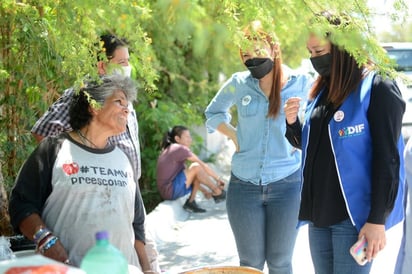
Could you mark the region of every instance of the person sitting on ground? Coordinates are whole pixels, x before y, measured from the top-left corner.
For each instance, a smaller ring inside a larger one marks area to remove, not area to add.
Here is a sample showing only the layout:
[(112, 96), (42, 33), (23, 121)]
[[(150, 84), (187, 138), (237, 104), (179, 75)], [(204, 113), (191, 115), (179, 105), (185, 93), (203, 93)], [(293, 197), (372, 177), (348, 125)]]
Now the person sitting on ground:
[[(224, 189), (224, 183), (218, 175), (208, 165), (198, 158), (190, 149), (192, 141), (191, 135), (189, 129), (179, 125), (174, 127), (165, 134), (162, 145), (162, 151), (157, 162), (157, 187), (163, 199), (168, 200), (174, 200), (184, 196), (190, 193), (189, 197), (183, 206), (185, 210), (197, 213), (201, 213), (206, 211), (198, 206), (195, 200), (197, 191), (201, 190), (208, 199), (212, 197), (216, 203), (224, 201), (226, 197), (226, 193)], [(186, 167), (185, 161), (191, 161), (190, 167)], [(204, 188), (203, 185), (207, 187), (210, 191)]]

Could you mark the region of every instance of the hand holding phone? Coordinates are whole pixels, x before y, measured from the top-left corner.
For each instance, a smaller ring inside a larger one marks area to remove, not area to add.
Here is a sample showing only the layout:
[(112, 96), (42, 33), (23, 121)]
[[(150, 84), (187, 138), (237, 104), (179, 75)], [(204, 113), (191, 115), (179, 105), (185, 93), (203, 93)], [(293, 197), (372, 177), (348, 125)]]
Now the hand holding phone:
[(363, 237), (357, 241), (350, 249), (350, 253), (358, 264), (363, 266), (364, 265), (369, 261), (367, 261), (366, 252), (367, 242), (365, 237)]

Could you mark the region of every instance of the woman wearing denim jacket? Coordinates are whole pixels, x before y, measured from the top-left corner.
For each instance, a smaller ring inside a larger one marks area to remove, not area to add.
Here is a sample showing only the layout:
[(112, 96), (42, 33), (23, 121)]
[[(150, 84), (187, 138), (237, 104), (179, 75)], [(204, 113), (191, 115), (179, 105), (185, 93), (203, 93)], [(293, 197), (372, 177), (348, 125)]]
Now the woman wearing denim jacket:
[[(289, 97), (305, 97), (311, 83), (310, 76), (296, 74), (282, 64), (280, 46), (274, 36), (264, 32), (256, 20), (245, 30), (245, 37), (250, 46), (240, 49), (241, 59), (249, 71), (234, 73), (223, 85), (208, 106), (205, 113), (207, 119), (206, 123), (209, 133), (217, 130), (231, 139), (236, 147), (231, 164), (232, 168), (227, 197), (227, 207), (228, 217), (235, 239), (241, 265), (263, 269), (266, 262), (270, 274), (292, 273), (291, 261), (297, 232), (296, 228), (299, 205), (300, 177), (300, 152), (292, 147), (285, 138), (285, 116), (281, 107)], [(234, 105), (237, 109), (238, 122), (235, 128), (231, 123), (230, 108)]]

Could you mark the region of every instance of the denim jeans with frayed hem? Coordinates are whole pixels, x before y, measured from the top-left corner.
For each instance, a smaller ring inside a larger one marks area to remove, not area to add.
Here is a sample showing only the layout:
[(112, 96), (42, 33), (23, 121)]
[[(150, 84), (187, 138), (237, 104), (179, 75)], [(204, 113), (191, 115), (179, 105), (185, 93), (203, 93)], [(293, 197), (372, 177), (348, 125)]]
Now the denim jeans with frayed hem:
[(308, 229), (310, 248), (313, 263), (316, 274), (365, 274), (369, 273), (372, 265), (372, 263), (367, 263), (363, 266), (358, 265), (352, 256), (349, 251), (351, 246), (358, 240), (358, 232), (349, 219), (348, 219), (337, 224), (326, 227), (315, 227), (311, 222)]
[(300, 169), (291, 175), (281, 180), (265, 185), (257, 185), (237, 179), (232, 173), (227, 194), (227, 207), (228, 217), (235, 239), (241, 266), (248, 266), (263, 270), (266, 262), (270, 274), (292, 274), (292, 257), (295, 243), (298, 231), (296, 227), (299, 207), (300, 195)]

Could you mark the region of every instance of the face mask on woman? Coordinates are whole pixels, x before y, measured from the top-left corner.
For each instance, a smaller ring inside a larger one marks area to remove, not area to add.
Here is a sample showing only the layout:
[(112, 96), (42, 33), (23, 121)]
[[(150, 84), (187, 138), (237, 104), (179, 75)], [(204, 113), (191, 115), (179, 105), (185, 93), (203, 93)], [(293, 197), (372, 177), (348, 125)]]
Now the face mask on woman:
[(120, 66), (119, 68), (115, 68), (113, 71), (113, 74), (116, 74), (121, 75), (127, 77), (129, 77), (130, 79), (131, 75), (132, 68), (129, 64), (128, 66)]
[(326, 53), (326, 54), (319, 56), (309, 58), (314, 68), (318, 73), (320, 75), (324, 77), (329, 76), (330, 76), (331, 68), (331, 63), (332, 57), (330, 53)]
[(261, 79), (271, 71), (274, 65), (274, 61), (269, 58), (253, 58), (245, 61), (245, 65), (251, 73), (252, 76), (257, 79)]

